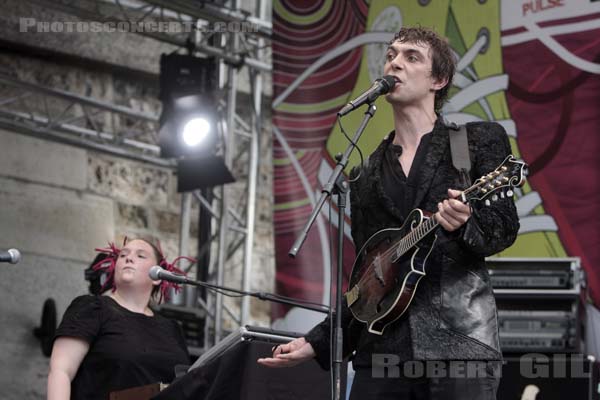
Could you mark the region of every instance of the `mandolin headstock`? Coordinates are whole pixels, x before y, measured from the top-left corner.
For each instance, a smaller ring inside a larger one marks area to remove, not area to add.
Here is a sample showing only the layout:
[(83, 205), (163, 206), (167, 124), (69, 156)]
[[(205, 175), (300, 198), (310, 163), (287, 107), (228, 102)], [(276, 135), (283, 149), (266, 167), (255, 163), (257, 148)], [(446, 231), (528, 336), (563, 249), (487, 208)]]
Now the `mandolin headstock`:
[(505, 192), (507, 196), (512, 196), (514, 188), (522, 186), (524, 184), (528, 170), (527, 164), (514, 158), (514, 156), (509, 155), (495, 170), (477, 179), (473, 185), (464, 191), (462, 197), (464, 202), (475, 200), (482, 200), (493, 194), (500, 192), (503, 197)]

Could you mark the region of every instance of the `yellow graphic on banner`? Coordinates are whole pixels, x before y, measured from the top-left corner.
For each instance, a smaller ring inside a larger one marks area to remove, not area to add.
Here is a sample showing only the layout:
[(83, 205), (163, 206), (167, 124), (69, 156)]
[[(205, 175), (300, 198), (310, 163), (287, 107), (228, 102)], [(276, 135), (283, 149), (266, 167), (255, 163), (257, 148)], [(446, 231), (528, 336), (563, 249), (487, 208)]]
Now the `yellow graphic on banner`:
[[(374, 80), (382, 75), (387, 43), (401, 26), (419, 25), (432, 28), (447, 37), (459, 60), (459, 68), (449, 96), (450, 101), (442, 111), (448, 120), (460, 123), (478, 120), (500, 122), (508, 132), (514, 156), (520, 157), (517, 140), (518, 130), (511, 118), (505, 94), (508, 84), (508, 77), (504, 74), (500, 36), (500, 1), (422, 1), (400, 2), (389, 0), (371, 1), (367, 23), (366, 33), (381, 32), (381, 42), (364, 45), (359, 73), (354, 89), (349, 95), (347, 100), (354, 98), (371, 85)], [(527, 183), (514, 197), (520, 212), (521, 231), (514, 245), (498, 255), (508, 257), (566, 257), (566, 251), (557, 234), (556, 225), (550, 216), (546, 214), (540, 200), (532, 206), (531, 199), (540, 198)], [(375, 149), (385, 135), (393, 130), (391, 109), (382, 97), (375, 102), (377, 110), (359, 144), (365, 157)], [(337, 124), (333, 127), (326, 145), (327, 151), (331, 156), (344, 151), (348, 143)], [(342, 123), (350, 138), (363, 118), (364, 112), (357, 111), (344, 117)], [(361, 161), (356, 150), (352, 155), (347, 171)], [(528, 201), (519, 203), (526, 195)]]

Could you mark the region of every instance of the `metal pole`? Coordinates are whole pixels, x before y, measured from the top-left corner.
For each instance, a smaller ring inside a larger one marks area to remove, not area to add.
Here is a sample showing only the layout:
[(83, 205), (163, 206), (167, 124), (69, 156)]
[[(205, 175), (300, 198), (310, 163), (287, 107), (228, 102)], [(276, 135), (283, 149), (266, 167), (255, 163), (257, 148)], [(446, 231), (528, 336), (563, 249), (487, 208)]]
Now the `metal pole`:
[[(256, 198), (258, 175), (258, 163), (260, 147), (260, 138), (262, 131), (261, 111), (262, 77), (261, 73), (248, 69), (250, 76), (254, 78), (254, 86), (252, 89), (254, 111), (252, 115), (252, 134), (250, 140), (250, 146), (248, 182), (248, 196), (246, 226), (246, 231), (244, 267), (242, 277), (242, 291), (250, 291), (251, 284), (250, 280), (252, 275), (253, 251), (255, 222)], [(241, 307), (241, 326), (247, 325), (250, 315), (250, 297), (243, 297)], [(256, 12), (261, 20), (266, 16), (266, 1), (258, 0)], [(262, 49), (264, 41), (261, 37), (258, 48)], [(258, 56), (260, 57), (264, 51), (260, 49)]]
[[(237, 70), (229, 64), (228, 69), (228, 91), (227, 114), (225, 132), (225, 141), (224, 158), (226, 166), (231, 169), (234, 152), (235, 135), (233, 134), (235, 121), (235, 115), (237, 92)], [(224, 184), (221, 188), (221, 204), (218, 260), (217, 285), (223, 285), (228, 233), (229, 219), (229, 197)], [(215, 343), (219, 342), (222, 336), (223, 302), (223, 295), (217, 292), (216, 299), (215, 326)], [(235, 54), (238, 48), (239, 38), (237, 34), (231, 34), (230, 51)], [(233, 8), (237, 9), (237, 1), (233, 0), (232, 3)]]
[[(190, 254), (189, 249), (190, 228), (192, 197), (192, 193), (187, 192), (182, 194), (182, 217), (181, 224), (179, 254), (187, 256)], [(192, 308), (196, 306), (197, 293), (198, 289), (193, 286), (184, 286), (184, 290), (180, 293), (183, 295), (183, 303), (185, 307)], [(196, 275), (193, 279), (197, 279)]]
[(337, 275), (336, 289), (336, 323), (334, 332), (335, 338), (333, 345), (333, 379), (334, 391), (333, 396), (334, 400), (340, 400), (342, 391), (341, 386), (341, 368), (343, 360), (343, 338), (342, 315), (342, 309), (343, 305), (342, 298), (343, 272), (343, 254), (345, 213), (347, 190), (347, 182), (341, 177), (336, 184), (338, 205), (338, 242), (337, 267), (336, 271)]
[(0, 72), (0, 83), (17, 87), (56, 97), (101, 109), (105, 110), (156, 123), (159, 119), (158, 115), (111, 103), (93, 98), (80, 95), (79, 94), (34, 83), (23, 81), (6, 74)]
[[(188, 255), (189, 231), (190, 222), (191, 200), (191, 193), (182, 193), (181, 203), (180, 224), (179, 247), (179, 255)], [(188, 306), (186, 299), (189, 286), (185, 286), (178, 294), (172, 288), (170, 295), (169, 303), (180, 306), (184, 305)]]

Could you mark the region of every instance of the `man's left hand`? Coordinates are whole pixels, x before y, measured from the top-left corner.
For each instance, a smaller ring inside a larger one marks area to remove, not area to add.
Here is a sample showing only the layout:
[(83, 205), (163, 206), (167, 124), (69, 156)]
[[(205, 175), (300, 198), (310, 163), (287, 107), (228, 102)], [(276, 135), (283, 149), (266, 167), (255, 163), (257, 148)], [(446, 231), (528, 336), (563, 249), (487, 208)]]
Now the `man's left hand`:
[(471, 210), (470, 206), (456, 199), (461, 193), (461, 191), (450, 189), (448, 191), (449, 199), (445, 200), (442, 202), (438, 203), (438, 212), (434, 215), (437, 222), (447, 231), (451, 232), (457, 230), (467, 222), (471, 215)]

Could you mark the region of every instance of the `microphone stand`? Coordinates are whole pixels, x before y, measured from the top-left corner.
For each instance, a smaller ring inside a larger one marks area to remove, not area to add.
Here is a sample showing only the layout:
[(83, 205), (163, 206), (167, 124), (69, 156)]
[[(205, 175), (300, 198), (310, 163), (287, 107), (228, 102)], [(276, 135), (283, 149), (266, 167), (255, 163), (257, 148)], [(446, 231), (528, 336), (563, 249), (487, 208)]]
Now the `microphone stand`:
[[(322, 313), (329, 313), (329, 307), (324, 306), (311, 305), (277, 296), (266, 292), (249, 292), (228, 287), (210, 284), (202, 281), (198, 281), (190, 279), (182, 275), (172, 275), (177, 279), (170, 281), (182, 284), (188, 284), (205, 288), (226, 291), (242, 295), (254, 297), (264, 301), (270, 301), (294, 306)], [(169, 281), (169, 278), (165, 277), (159, 277), (159, 279), (163, 279)]]
[(367, 124), (376, 112), (376, 107), (373, 103), (369, 103), (369, 107), (352, 140), (343, 154), (336, 155), (337, 164), (332, 172), (328, 181), (323, 187), (321, 196), (300, 235), (294, 243), (288, 254), (291, 258), (295, 258), (306, 239), (310, 229), (328, 198), (337, 193), (338, 215), (338, 248), (336, 289), (335, 324), (332, 367), (333, 371), (333, 400), (340, 400), (341, 392), (341, 367), (343, 359), (343, 335), (341, 315), (342, 311), (342, 293), (343, 259), (344, 219), (346, 203), (346, 196), (348, 185), (342, 173), (347, 165), (349, 157), (359, 140)]

